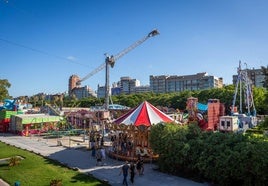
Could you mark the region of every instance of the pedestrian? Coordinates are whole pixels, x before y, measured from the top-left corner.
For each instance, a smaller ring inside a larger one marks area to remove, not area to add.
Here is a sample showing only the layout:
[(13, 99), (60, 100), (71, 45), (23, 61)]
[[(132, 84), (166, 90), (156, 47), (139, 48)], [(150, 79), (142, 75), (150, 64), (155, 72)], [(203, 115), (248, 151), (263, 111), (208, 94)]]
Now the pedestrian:
[(101, 140), (101, 146), (104, 146), (104, 137), (102, 137)]
[(129, 168), (128, 161), (126, 161), (124, 165), (123, 165), (119, 174), (120, 176), (123, 172), (123, 185), (129, 186), (128, 185), (127, 179)]
[(92, 147), (92, 157), (95, 158), (96, 154), (96, 149), (95, 145), (93, 146)]
[(144, 173), (144, 162), (143, 157), (140, 157), (141, 171), (141, 175), (145, 174)]
[(104, 149), (103, 145), (100, 150), (102, 162), (102, 165), (104, 165), (106, 157), (105, 147)]
[(134, 183), (134, 179), (136, 171), (136, 167), (134, 163), (132, 162), (131, 161), (130, 168), (130, 180), (133, 185)]
[(139, 154), (138, 156), (137, 163), (136, 164), (136, 168), (139, 175), (143, 175), (144, 169), (143, 160), (141, 156)]
[(96, 155), (96, 162), (97, 160), (96, 165), (99, 166), (97, 165), (102, 165), (102, 161), (101, 154), (100, 150), (98, 148)]

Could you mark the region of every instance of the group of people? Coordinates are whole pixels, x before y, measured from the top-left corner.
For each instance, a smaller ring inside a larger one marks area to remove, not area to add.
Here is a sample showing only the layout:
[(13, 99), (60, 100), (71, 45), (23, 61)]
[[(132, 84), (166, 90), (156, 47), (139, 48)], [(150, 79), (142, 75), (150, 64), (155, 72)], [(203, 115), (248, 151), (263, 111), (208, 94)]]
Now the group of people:
[(143, 175), (144, 169), (143, 160), (141, 156), (138, 156), (138, 158), (136, 164), (133, 162), (132, 161), (129, 166), (129, 162), (127, 160), (125, 163), (122, 167), (119, 175), (123, 174), (123, 185), (129, 186), (128, 185), (128, 180), (127, 182), (128, 173), (130, 173), (130, 181), (133, 185), (134, 183), (134, 179), (136, 172), (139, 175)]
[[(140, 153), (139, 155), (138, 153), (137, 161), (135, 162), (133, 161), (129, 163), (127, 160), (123, 166), (122, 166), (120, 171), (120, 175), (123, 174), (123, 184), (127, 186), (128, 186), (128, 175), (130, 175), (129, 179), (132, 185), (133, 183), (134, 185), (134, 179), (135, 175), (143, 175), (144, 171), (144, 163), (143, 158)], [(102, 143), (99, 147), (98, 145), (99, 144), (94, 141), (92, 141), (91, 145), (91, 152), (92, 157), (96, 159), (96, 166), (103, 166), (105, 163), (106, 155), (106, 151)], [(120, 134), (119, 136), (119, 140), (116, 139), (116, 135), (115, 137), (114, 135), (111, 141), (115, 143), (112, 143), (117, 146), (121, 152), (126, 155), (130, 155), (126, 152), (132, 151), (133, 146), (132, 145), (128, 139), (126, 135)], [(120, 144), (122, 145), (117, 145)]]
[(133, 143), (130, 138), (129, 138), (127, 134), (123, 133), (119, 133), (119, 135), (118, 136), (114, 135), (111, 136), (111, 141), (113, 145), (112, 150), (115, 153), (127, 156), (130, 156), (133, 150)]

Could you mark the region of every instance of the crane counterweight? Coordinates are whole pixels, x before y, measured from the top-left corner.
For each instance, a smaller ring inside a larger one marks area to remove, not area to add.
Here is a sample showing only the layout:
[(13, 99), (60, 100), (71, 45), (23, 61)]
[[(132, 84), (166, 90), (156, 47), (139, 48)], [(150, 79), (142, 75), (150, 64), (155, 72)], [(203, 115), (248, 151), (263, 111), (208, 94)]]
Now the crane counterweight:
[(155, 30), (151, 31), (148, 35), (148, 37), (152, 37), (156, 35), (160, 34), (156, 28)]

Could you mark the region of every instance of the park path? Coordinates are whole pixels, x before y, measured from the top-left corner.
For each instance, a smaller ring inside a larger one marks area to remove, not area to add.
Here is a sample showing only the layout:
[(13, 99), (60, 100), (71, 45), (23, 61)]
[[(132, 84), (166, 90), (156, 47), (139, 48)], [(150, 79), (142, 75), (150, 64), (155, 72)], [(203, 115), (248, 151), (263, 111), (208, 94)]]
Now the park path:
[[(24, 137), (10, 134), (6, 134), (0, 133), (0, 141), (41, 155), (60, 162), (65, 165), (86, 174), (90, 174), (97, 178), (101, 180), (107, 181), (110, 185), (115, 186), (122, 185), (122, 181), (123, 177), (119, 176), (120, 168), (124, 162), (107, 157), (105, 161), (103, 166), (96, 166), (96, 159), (91, 157), (91, 152), (83, 148), (83, 149), (64, 147), (66, 146), (58, 146), (56, 140), (46, 140), (38, 138), (32, 137)], [(156, 165), (152, 163), (146, 163), (145, 168), (144, 175), (135, 177), (135, 185), (146, 186), (175, 186), (179, 185), (184, 186), (197, 186), (208, 185), (208, 183), (199, 183), (194, 181), (179, 177), (167, 174), (165, 174), (155, 170)]]

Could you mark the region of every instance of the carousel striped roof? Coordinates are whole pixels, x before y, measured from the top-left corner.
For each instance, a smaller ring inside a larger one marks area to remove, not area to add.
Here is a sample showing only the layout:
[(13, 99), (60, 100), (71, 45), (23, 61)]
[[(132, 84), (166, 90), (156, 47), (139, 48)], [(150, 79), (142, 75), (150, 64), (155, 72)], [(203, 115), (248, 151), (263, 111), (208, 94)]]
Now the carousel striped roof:
[(172, 122), (175, 120), (169, 116), (158, 109), (148, 102), (146, 101), (145, 101), (133, 109), (129, 112), (115, 120), (114, 123), (119, 124), (131, 125), (138, 126), (142, 125), (146, 126), (150, 126), (161, 122)]

